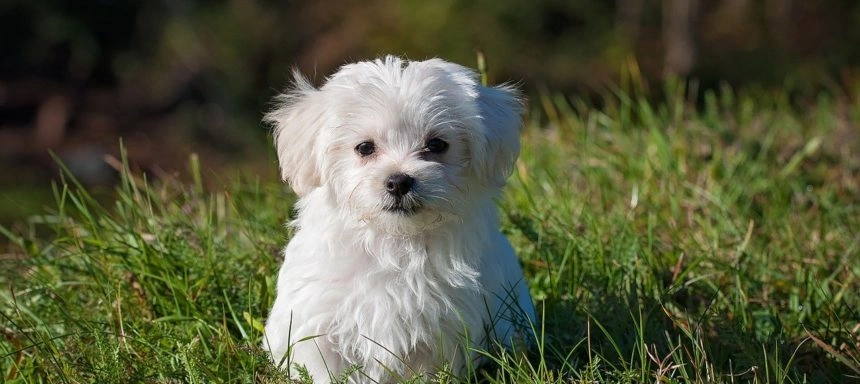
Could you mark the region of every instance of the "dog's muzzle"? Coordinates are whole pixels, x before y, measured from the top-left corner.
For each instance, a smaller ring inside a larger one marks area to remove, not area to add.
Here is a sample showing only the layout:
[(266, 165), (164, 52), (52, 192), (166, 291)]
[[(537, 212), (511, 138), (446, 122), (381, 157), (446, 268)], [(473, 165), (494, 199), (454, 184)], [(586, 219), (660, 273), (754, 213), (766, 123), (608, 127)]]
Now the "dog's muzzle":
[(407, 174), (401, 173), (390, 175), (385, 181), (385, 189), (390, 199), (383, 207), (385, 211), (407, 215), (415, 213), (422, 205), (413, 190), (415, 183), (415, 179)]

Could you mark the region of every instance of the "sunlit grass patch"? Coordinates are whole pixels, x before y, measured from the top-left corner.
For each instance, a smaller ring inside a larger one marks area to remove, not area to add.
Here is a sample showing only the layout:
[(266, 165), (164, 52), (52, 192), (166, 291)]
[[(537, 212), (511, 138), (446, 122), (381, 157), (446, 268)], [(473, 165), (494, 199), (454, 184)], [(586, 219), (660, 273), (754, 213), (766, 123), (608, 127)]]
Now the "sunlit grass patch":
[[(506, 383), (535, 382), (849, 382), (860, 378), (860, 137), (860, 104), (826, 95), (800, 108), (782, 95), (736, 93), (729, 89), (703, 94), (700, 108), (683, 84), (669, 82), (659, 103), (646, 101), (635, 86), (607, 92), (599, 105), (546, 92), (534, 101), (523, 137), (523, 153), (500, 205), (503, 228), (519, 253), (542, 320), (536, 332), (538, 342), (526, 353), (490, 353), (491, 365), (471, 373), (462, 380)], [(150, 180), (125, 168), (113, 204), (101, 204), (71, 178), (55, 185), (56, 206), (2, 232), (11, 244), (0, 259), (0, 373), (6, 382), (281, 382), (286, 380), (259, 349), (263, 321), (273, 298), (279, 250), (291, 235), (285, 225), (295, 198), (279, 182), (245, 178), (226, 184), (222, 190), (204, 190), (199, 160), (191, 158), (192, 183), (188, 185), (169, 180)]]

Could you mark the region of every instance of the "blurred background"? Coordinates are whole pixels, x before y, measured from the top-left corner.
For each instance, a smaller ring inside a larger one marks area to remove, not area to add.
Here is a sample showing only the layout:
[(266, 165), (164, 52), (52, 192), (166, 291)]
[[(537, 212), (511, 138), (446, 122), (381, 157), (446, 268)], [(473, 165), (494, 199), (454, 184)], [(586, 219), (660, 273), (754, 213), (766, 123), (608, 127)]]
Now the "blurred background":
[(621, 69), (635, 67), (655, 90), (670, 75), (691, 80), (700, 91), (725, 85), (787, 93), (798, 103), (823, 91), (838, 97), (852, 97), (849, 89), (860, 83), (860, 2), (853, 0), (792, 1), (788, 0), (518, 0), (362, 1), (182, 0), (144, 1), (96, 0), (2, 0), (0, 8), (0, 225), (36, 212), (52, 201), (49, 182), (59, 173), (52, 152), (87, 186), (109, 190), (114, 182), (121, 138), (133, 167), (156, 177), (183, 177), (191, 153), (198, 153), (206, 173), (224, 178), (239, 174), (268, 180), (278, 177), (268, 129), (259, 122), (272, 97), (287, 85), (290, 68), (296, 67), (319, 83), (342, 63), (392, 53), (415, 59), (439, 57), (475, 67), (478, 48), (486, 54), (492, 82), (519, 81), (527, 95), (546, 89), (566, 95), (586, 98), (618, 83)]

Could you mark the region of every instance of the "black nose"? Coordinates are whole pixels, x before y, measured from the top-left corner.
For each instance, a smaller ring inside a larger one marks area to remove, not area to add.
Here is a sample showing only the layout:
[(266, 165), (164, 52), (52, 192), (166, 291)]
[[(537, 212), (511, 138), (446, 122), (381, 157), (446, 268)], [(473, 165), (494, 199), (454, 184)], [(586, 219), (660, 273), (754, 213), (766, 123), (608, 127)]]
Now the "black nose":
[(414, 183), (414, 179), (408, 175), (400, 173), (399, 174), (395, 174), (388, 177), (385, 182), (385, 187), (388, 192), (393, 195), (397, 197), (401, 197), (406, 194), (410, 191)]

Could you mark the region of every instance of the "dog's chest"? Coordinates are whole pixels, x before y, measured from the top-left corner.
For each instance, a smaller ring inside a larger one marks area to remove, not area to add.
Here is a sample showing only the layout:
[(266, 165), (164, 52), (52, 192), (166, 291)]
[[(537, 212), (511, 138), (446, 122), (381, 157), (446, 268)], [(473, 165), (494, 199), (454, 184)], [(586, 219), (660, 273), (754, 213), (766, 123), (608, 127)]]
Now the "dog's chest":
[[(461, 341), (464, 329), (474, 329), (483, 322), (481, 308), (487, 308), (481, 302), (483, 296), (475, 275), (467, 265), (453, 260), (463, 256), (432, 248), (420, 248), (410, 243), (399, 247), (382, 247), (393, 254), (369, 255), (376, 262), (369, 262), (366, 269), (353, 276), (351, 284), (344, 285), (343, 296), (332, 320), (330, 337), (336, 344), (356, 346), (357, 359), (379, 359), (387, 354), (394, 355), (399, 359), (413, 359), (417, 355), (429, 353), (445, 353)], [(369, 357), (367, 351), (373, 351)]]

